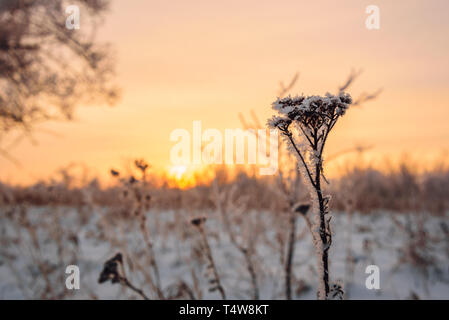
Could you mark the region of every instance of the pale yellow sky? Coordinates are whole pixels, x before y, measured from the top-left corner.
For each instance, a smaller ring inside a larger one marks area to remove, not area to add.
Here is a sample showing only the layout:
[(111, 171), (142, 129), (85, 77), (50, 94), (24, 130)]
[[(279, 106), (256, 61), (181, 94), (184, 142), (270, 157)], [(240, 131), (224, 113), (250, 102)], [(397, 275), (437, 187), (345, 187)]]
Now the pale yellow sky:
[[(252, 108), (263, 123), (272, 113), (270, 105), (276, 97), (280, 80), (288, 81), (297, 70), (302, 75), (291, 93), (318, 94), (336, 90), (353, 68), (365, 70), (350, 92), (354, 97), (364, 91), (384, 90), (379, 98), (360, 109), (351, 110), (336, 127), (328, 145), (328, 154), (334, 153), (360, 143), (374, 146), (370, 154), (377, 157), (396, 156), (405, 152), (416, 157), (436, 155), (449, 147), (449, 36), (449, 1), (364, 1), (356, 0), (334, 1), (123, 1), (113, 0), (111, 11), (106, 17), (98, 39), (110, 42), (116, 48), (118, 81), (123, 90), (122, 100), (115, 107), (83, 106), (76, 111), (76, 120), (69, 123), (49, 123), (40, 127), (47, 131), (34, 134), (38, 144), (24, 141), (10, 151), (21, 163), (21, 168), (0, 157), (0, 179), (11, 183), (30, 183), (40, 178), (47, 178), (58, 168), (73, 163), (85, 163), (93, 173), (102, 176), (112, 167), (120, 167), (128, 159), (141, 156), (161, 169), (169, 164), (170, 132), (179, 127), (191, 131), (193, 120), (201, 120), (204, 128), (240, 128), (239, 111), (248, 116)], [(365, 29), (366, 5), (377, 4), (380, 9), (380, 30)]]

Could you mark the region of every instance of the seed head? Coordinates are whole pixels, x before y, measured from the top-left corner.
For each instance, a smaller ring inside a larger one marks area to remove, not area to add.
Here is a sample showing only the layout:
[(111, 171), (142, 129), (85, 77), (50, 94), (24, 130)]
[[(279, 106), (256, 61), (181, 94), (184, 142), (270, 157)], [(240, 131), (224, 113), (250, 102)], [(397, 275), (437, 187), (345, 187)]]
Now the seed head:
[(295, 205), (294, 210), (296, 212), (298, 212), (305, 216), (309, 210), (311, 205), (307, 204), (300, 203), (300, 204)]
[(268, 125), (273, 128), (286, 129), (294, 120), (311, 129), (320, 129), (324, 124), (328, 124), (331, 120), (343, 115), (348, 107), (352, 103), (352, 99), (350, 95), (342, 92), (338, 95), (333, 95), (327, 92), (324, 97), (320, 96), (296, 96), (294, 97), (288, 96), (284, 98), (278, 98), (272, 105), (273, 109), (277, 111), (281, 116), (275, 116), (269, 120)]
[(120, 175), (121, 174), (117, 171), (113, 169), (111, 169), (110, 172), (112, 176), (116, 177)]
[(120, 281), (119, 266), (123, 262), (122, 255), (121, 253), (117, 253), (114, 257), (106, 261), (104, 265), (103, 269), (99, 277), (98, 281), (100, 284), (105, 282), (109, 280), (111, 280), (112, 283), (116, 283)]
[(199, 217), (192, 219), (191, 222), (193, 225), (198, 227), (205, 223), (206, 219), (206, 217)]

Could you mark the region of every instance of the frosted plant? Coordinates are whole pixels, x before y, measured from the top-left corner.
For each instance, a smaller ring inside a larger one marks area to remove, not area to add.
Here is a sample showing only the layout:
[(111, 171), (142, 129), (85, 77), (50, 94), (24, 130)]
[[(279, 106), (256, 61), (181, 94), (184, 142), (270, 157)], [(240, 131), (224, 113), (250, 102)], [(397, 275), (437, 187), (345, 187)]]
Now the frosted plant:
[(319, 288), (317, 293), (319, 299), (328, 299), (330, 290), (328, 263), (328, 252), (332, 243), (332, 236), (330, 224), (331, 218), (328, 205), (330, 198), (322, 193), (322, 179), (327, 182), (323, 172), (323, 152), (329, 134), (340, 117), (344, 115), (352, 100), (351, 95), (341, 92), (337, 96), (328, 93), (324, 96), (302, 96), (279, 98), (272, 104), (273, 109), (280, 114), (272, 117), (268, 122), (269, 127), (278, 129), (287, 143), (288, 148), (298, 159), (298, 169), (304, 176), (306, 185), (308, 185), (312, 202), (312, 209), (313, 219), (311, 227), (312, 236), (318, 259)]

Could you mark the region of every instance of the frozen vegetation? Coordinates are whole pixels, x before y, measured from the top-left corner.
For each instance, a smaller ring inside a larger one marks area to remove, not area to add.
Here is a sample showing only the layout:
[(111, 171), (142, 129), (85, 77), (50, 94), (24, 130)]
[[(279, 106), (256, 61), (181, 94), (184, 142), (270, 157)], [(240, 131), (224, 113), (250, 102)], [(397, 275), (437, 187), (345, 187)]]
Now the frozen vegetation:
[[(1, 237), (0, 266), (0, 299), (49, 298), (80, 299), (119, 299), (140, 298), (135, 292), (123, 286), (109, 282), (100, 285), (98, 281), (104, 262), (119, 252), (123, 254), (127, 278), (135, 286), (141, 288), (150, 299), (159, 297), (149, 281), (148, 252), (139, 221), (104, 208), (96, 208), (91, 212), (85, 209), (47, 206), (16, 210), (2, 208), (0, 218)], [(288, 219), (281, 213), (249, 211), (227, 217), (230, 228), (225, 227), (224, 217), (215, 210), (200, 212), (181, 210), (171, 211), (149, 210), (144, 212), (146, 226), (151, 236), (154, 254), (159, 270), (160, 288), (164, 298), (222, 299), (218, 290), (210, 291), (210, 280), (207, 276), (207, 263), (202, 252), (200, 231), (191, 222), (192, 217), (202, 216), (206, 238), (221, 282), (228, 299), (249, 299), (253, 297), (253, 288), (245, 257), (234, 243), (238, 242), (252, 248), (251, 253), (259, 298), (264, 299), (285, 299), (284, 265), (286, 243), (288, 235)], [(334, 212), (333, 225), (339, 232), (335, 234), (329, 260), (333, 279), (343, 283), (346, 299), (449, 299), (449, 240), (447, 232), (447, 214), (439, 217), (426, 214), (399, 214), (387, 211), (368, 214)], [(299, 214), (296, 218), (295, 248), (292, 266), (292, 299), (316, 299), (316, 262), (313, 245), (304, 218)], [(65, 288), (65, 267), (71, 263), (80, 266), (81, 289), (70, 291)], [(375, 264), (380, 267), (380, 290), (370, 290), (365, 287), (367, 265)], [(234, 240), (230, 238), (231, 227)]]

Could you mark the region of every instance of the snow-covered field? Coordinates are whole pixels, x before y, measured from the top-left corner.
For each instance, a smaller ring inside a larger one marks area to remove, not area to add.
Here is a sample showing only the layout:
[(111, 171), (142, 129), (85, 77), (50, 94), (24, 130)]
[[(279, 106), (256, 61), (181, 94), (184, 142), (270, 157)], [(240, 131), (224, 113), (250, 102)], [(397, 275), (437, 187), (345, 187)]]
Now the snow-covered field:
[[(151, 298), (155, 296), (144, 275), (149, 271), (146, 247), (136, 219), (120, 216), (100, 207), (93, 210), (56, 207), (41, 207), (16, 210), (0, 209), (1, 248), (0, 255), (0, 299), (49, 298), (78, 299), (117, 299), (138, 298), (136, 294), (118, 284), (107, 283), (99, 284), (97, 280), (105, 262), (119, 251), (124, 254), (127, 278)], [(333, 243), (331, 248), (330, 269), (332, 281), (342, 281), (348, 299), (449, 299), (449, 240), (447, 236), (447, 216), (435, 217), (425, 214), (402, 215), (395, 213), (382, 212), (368, 215), (353, 214), (351, 224), (347, 213), (333, 213)], [(196, 230), (189, 222), (192, 217), (202, 214), (208, 217), (205, 229), (222, 285), (229, 299), (249, 299), (251, 295), (251, 283), (243, 254), (233, 245), (220, 217), (214, 212), (196, 212), (148, 211), (146, 222), (153, 245), (160, 276), (160, 285), (167, 296), (183, 282), (195, 292), (196, 296), (205, 299), (220, 299), (218, 292), (209, 292), (204, 263), (197, 257), (196, 250), (199, 237)], [(237, 226), (237, 240), (244, 243), (255, 239), (253, 257), (261, 299), (285, 299), (283, 258), (288, 231), (285, 217), (265, 212), (250, 212), (240, 217), (241, 225)], [(314, 250), (304, 219), (298, 215), (297, 222), (292, 286), (294, 299), (316, 299), (316, 279)], [(70, 264), (79, 265), (81, 284), (79, 290), (70, 291), (65, 288), (65, 267)], [(365, 270), (368, 265), (377, 265), (380, 270), (380, 290), (368, 290), (365, 285), (366, 275)]]

